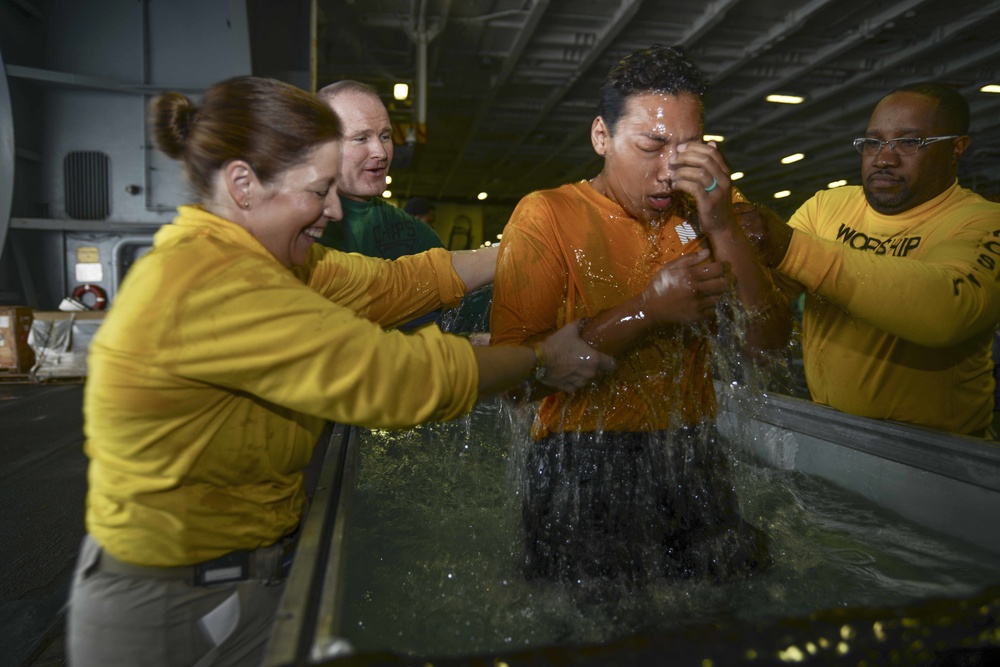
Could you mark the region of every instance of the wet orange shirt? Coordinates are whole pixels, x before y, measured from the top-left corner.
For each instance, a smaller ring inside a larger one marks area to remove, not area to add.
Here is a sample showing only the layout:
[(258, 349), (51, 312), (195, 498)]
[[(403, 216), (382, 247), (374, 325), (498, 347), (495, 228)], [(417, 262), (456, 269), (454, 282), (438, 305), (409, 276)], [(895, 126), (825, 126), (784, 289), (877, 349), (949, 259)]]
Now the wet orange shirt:
[[(675, 216), (656, 229), (631, 217), (618, 205), (594, 190), (586, 181), (530, 194), (521, 200), (505, 228), (498, 257), (491, 318), (491, 344), (515, 344), (550, 333), (571, 320), (593, 316), (640, 293), (657, 270), (668, 261), (700, 249), (705, 242), (684, 220)], [(556, 393), (540, 404), (533, 432), (537, 439), (558, 431), (651, 431), (681, 424), (689, 425), (715, 415), (715, 396), (710, 360), (709, 329), (667, 325), (640, 339), (617, 358), (617, 369), (573, 394)]]

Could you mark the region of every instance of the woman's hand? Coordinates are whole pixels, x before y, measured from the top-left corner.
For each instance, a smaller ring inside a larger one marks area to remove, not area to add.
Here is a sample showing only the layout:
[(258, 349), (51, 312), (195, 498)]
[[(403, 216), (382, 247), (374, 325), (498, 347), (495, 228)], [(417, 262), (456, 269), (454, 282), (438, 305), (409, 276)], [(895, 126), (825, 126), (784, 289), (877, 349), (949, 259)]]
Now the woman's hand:
[(665, 264), (656, 274), (642, 293), (643, 305), (643, 315), (659, 323), (673, 323), (690, 324), (715, 316), (716, 306), (725, 294), (732, 290), (732, 278), (725, 264), (718, 262), (708, 262), (710, 253), (707, 249), (681, 257)]
[(609, 372), (615, 368), (615, 362), (612, 357), (596, 350), (583, 341), (580, 336), (581, 321), (577, 320), (564, 326), (539, 343), (537, 343), (544, 357), (545, 373), (538, 381), (542, 384), (560, 391), (571, 392), (585, 385), (600, 372)]

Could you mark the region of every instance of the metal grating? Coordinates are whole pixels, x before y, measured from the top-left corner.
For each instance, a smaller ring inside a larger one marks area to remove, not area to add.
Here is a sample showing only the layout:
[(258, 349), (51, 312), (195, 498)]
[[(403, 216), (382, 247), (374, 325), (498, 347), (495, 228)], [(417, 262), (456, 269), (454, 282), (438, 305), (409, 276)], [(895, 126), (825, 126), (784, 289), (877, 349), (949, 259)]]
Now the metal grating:
[(64, 160), (64, 183), (66, 212), (71, 218), (83, 220), (107, 219), (110, 214), (110, 160), (107, 154), (99, 151), (74, 151), (67, 154)]

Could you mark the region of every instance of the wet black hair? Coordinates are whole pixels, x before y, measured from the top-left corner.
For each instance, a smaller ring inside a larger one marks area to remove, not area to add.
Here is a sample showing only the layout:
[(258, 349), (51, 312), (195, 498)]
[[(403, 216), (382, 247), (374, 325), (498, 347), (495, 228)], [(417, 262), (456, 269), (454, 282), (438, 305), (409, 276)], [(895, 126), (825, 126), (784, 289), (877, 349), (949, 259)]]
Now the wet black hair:
[(690, 61), (679, 47), (655, 45), (648, 48), (635, 51), (625, 56), (611, 69), (601, 88), (598, 109), (598, 114), (603, 118), (609, 133), (613, 133), (617, 123), (623, 114), (626, 101), (631, 96), (653, 92), (674, 95), (688, 93), (693, 95), (700, 101), (707, 88), (707, 79), (698, 67)]
[(950, 134), (968, 135), (970, 120), (970, 110), (968, 102), (964, 96), (954, 89), (942, 84), (934, 82), (919, 82), (900, 87), (889, 93), (886, 97), (895, 93), (908, 92), (919, 94), (935, 100), (938, 104), (938, 120), (942, 122), (945, 127), (944, 131)]

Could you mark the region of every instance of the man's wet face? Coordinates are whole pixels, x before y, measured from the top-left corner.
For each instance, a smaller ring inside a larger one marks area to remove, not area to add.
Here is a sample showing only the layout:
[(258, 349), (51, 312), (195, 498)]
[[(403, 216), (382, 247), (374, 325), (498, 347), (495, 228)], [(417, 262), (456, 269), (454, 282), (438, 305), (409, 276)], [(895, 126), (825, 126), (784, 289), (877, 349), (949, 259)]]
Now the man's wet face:
[(607, 188), (606, 195), (613, 199), (635, 218), (648, 222), (653, 222), (684, 207), (686, 199), (683, 193), (673, 190), (673, 171), (669, 162), (680, 144), (702, 140), (702, 108), (697, 98), (692, 94), (647, 93), (630, 97), (626, 102), (624, 113), (604, 145), (605, 166), (602, 172)]

